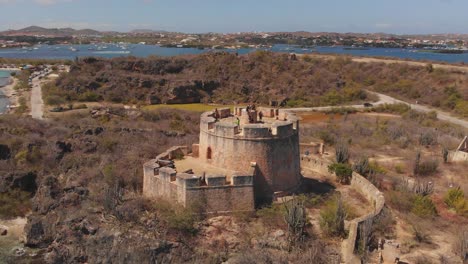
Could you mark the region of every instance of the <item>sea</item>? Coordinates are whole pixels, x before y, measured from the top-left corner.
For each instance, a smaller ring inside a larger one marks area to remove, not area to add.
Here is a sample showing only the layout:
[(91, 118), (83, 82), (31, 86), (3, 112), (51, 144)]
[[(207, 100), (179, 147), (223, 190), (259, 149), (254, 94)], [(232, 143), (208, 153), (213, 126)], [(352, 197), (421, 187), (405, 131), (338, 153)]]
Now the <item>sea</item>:
[[(1, 114), (5, 113), (7, 109), (7, 104), (8, 106), (9, 102), (8, 98), (5, 97), (1, 89), (0, 90), (0, 114)], [(8, 84), (9, 83), (10, 75), (10, 71), (4, 71), (0, 70), (0, 88)]]
[[(126, 44), (103, 44), (93, 45), (40, 45), (30, 48), (22, 48), (0, 49), (0, 58), (56, 59), (74, 59), (78, 57), (86, 57), (90, 56), (110, 58), (128, 56), (142, 57), (155, 56), (173, 56), (187, 54), (199, 54), (209, 52), (222, 51), (222, 50), (187, 48), (180, 48), (162, 47), (158, 45)], [(426, 60), (439, 62), (458, 63), (468, 63), (468, 53), (454, 54), (446, 54), (427, 52), (415, 49), (389, 48), (350, 49), (349, 47), (337, 46), (333, 47), (327, 46), (321, 46), (310, 48), (288, 45), (276, 45), (267, 49), (262, 48), (224, 49), (224, 51), (233, 52), (240, 54), (246, 54), (256, 50), (269, 50), (275, 52), (282, 52), (304, 54), (346, 54), (358, 56), (387, 57), (392, 58), (418, 60)]]

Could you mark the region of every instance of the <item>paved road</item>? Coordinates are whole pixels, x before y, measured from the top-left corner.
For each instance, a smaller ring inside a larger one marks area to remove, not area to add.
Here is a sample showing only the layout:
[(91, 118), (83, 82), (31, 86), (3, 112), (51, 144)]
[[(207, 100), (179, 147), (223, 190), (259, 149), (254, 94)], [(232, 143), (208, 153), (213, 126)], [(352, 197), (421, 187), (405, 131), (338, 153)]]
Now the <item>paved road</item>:
[(44, 113), (44, 103), (42, 97), (42, 91), (40, 83), (40, 79), (37, 77), (32, 80), (31, 105), (31, 110), (30, 114), (33, 118), (38, 119), (43, 119)]
[[(456, 124), (468, 129), (468, 120), (461, 118), (453, 116), (449, 113), (422, 105), (408, 103), (404, 101), (382, 94), (369, 91), (368, 92), (376, 95), (379, 97), (379, 101), (372, 103), (373, 105), (388, 104), (403, 103), (408, 105), (414, 110), (422, 112), (426, 112), (435, 111), (439, 120), (441, 120)], [(294, 108), (288, 109), (297, 112), (320, 111), (324, 111), (343, 106), (327, 107), (298, 108)], [(364, 108), (364, 105), (350, 105), (345, 107)]]

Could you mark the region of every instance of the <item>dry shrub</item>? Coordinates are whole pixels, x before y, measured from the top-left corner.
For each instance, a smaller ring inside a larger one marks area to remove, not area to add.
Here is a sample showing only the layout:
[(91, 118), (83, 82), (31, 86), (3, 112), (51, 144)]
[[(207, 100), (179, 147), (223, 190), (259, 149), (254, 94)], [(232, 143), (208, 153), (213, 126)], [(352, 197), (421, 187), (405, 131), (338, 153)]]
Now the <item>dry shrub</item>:
[(18, 190), (13, 190), (5, 193), (0, 193), (0, 218), (5, 218), (24, 217), (31, 209), (31, 202), (30, 200), (32, 194)]
[(467, 229), (466, 227), (459, 231), (455, 241), (453, 247), (454, 252), (460, 257), (462, 261), (468, 261), (468, 227)]
[(340, 196), (336, 195), (329, 201), (328, 201), (324, 208), (320, 212), (320, 217), (319, 222), (322, 230), (327, 236), (336, 237), (343, 237), (347, 234), (344, 228), (344, 220), (346, 219), (347, 215), (346, 211)]

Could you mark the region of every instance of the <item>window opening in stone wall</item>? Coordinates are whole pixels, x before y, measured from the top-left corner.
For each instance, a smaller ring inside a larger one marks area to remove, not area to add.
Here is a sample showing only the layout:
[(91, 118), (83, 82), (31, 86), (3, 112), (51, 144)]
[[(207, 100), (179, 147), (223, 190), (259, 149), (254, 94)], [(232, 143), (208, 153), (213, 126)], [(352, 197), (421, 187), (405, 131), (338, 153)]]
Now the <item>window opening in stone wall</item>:
[(211, 147), (208, 147), (206, 157), (208, 159), (212, 159), (212, 151)]

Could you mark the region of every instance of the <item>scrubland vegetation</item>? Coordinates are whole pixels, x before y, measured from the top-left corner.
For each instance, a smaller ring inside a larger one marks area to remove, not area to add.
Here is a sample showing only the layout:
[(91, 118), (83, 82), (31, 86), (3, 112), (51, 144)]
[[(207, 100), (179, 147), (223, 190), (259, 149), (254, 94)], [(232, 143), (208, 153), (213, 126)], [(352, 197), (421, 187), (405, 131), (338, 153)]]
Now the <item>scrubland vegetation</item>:
[(327, 198), (315, 195), (301, 195), (288, 202), (261, 209), (254, 213), (242, 213), (220, 217), (205, 215), (202, 205), (195, 203), (185, 208), (167, 200), (148, 201), (141, 196), (143, 174), (142, 164), (173, 145), (190, 145), (198, 140), (198, 113), (164, 109), (154, 111), (126, 110), (119, 108), (109, 108), (72, 113), (45, 122), (8, 115), (0, 117), (0, 203), (0, 219), (8, 219), (27, 215), (28, 221), (25, 231), (26, 239), (25, 244), (35, 252), (32, 256), (26, 255), (21, 258), (0, 254), (0, 262), (10, 261), (68, 263), (97, 263), (101, 262), (118, 263), (125, 261), (144, 263), (164, 262), (177, 263), (220, 263), (228, 259), (234, 263), (258, 263), (259, 259), (267, 262), (284, 263), (339, 263), (339, 243), (333, 239), (321, 238), (310, 224), (307, 212), (322, 207)]
[[(9, 218), (28, 215), (26, 230), (26, 246), (38, 249), (39, 254), (26, 259), (31, 262), (44, 260), (57, 263), (117, 263), (122, 260), (141, 263), (169, 262), (178, 263), (222, 263), (228, 259), (233, 263), (339, 263), (339, 240), (347, 235), (344, 226), (345, 221), (357, 217), (355, 210), (337, 194), (298, 196), (283, 204), (273, 204), (254, 213), (233, 215), (226, 217), (207, 217), (197, 202), (187, 208), (163, 200), (149, 201), (142, 198), (142, 164), (171, 146), (192, 144), (198, 141), (198, 113), (218, 106), (244, 102), (266, 104), (275, 101), (285, 106), (317, 106), (369, 101), (373, 99), (365, 93), (366, 89), (387, 93), (400, 98), (439, 107), (466, 116), (467, 88), (465, 75), (455, 72), (396, 64), (356, 63), (343, 56), (333, 60), (323, 60), (307, 57), (297, 59), (286, 55), (257, 52), (244, 56), (222, 53), (170, 58), (151, 58), (82, 59), (71, 64), (71, 72), (44, 86), (45, 102), (50, 105), (85, 110), (52, 116), (48, 123), (12, 116), (0, 116), (0, 218)], [(301, 123), (301, 142), (323, 140), (333, 163), (328, 169), (338, 176), (340, 184), (349, 184), (353, 170), (364, 176), (385, 194), (387, 208), (383, 216), (368, 224), (365, 234), (360, 234), (359, 255), (366, 257), (367, 249), (376, 247), (376, 237), (403, 239), (402, 248), (406, 254), (433, 250), (434, 245), (441, 247), (440, 234), (447, 233), (454, 253), (463, 258), (468, 242), (466, 232), (457, 233), (454, 227), (468, 224), (466, 195), (468, 186), (464, 177), (468, 164), (448, 163), (448, 151), (454, 149), (467, 131), (438, 120), (435, 112), (421, 114), (403, 104), (375, 106), (360, 114), (354, 109), (341, 107), (330, 110), (328, 119), (310, 124)], [(148, 105), (141, 110), (104, 107), (92, 110), (88, 102), (102, 102)], [(25, 111), (27, 102), (23, 98), (17, 112)], [(160, 103), (172, 104), (171, 110), (164, 106)], [(316, 215), (316, 219), (308, 219), (312, 212)], [(362, 207), (373, 207), (362, 201)]]
[[(443, 248), (447, 243), (443, 238), (449, 240), (451, 245), (449, 251), (460, 256), (460, 243), (466, 243), (466, 238), (459, 239), (457, 226), (468, 224), (466, 216), (467, 201), (465, 197), (468, 186), (466, 180), (467, 163), (452, 163), (447, 160), (447, 152), (456, 148), (461, 140), (468, 132), (464, 129), (439, 121), (433, 113), (421, 114), (401, 105), (385, 105), (374, 108), (368, 113), (345, 114), (341, 115), (331, 114), (320, 121), (302, 125), (302, 140), (322, 140), (330, 145), (326, 151), (336, 162), (329, 169), (337, 174), (340, 179), (347, 179), (343, 175), (348, 175), (350, 167), (368, 179), (384, 193), (386, 202), (393, 215), (399, 217), (383, 235), (388, 239), (396, 239), (403, 241), (402, 252), (409, 256), (416, 256), (421, 252), (433, 252), (434, 248)], [(428, 256), (429, 262), (438, 262)], [(440, 255), (449, 254), (441, 249)], [(380, 115), (374, 111), (385, 113)], [(304, 113), (306, 121), (308, 114)]]
[(81, 60), (71, 66), (71, 73), (60, 77), (55, 83), (46, 87), (47, 97), (59, 96), (69, 101), (104, 101), (118, 103), (152, 104), (165, 103), (191, 103), (204, 102), (226, 104), (245, 102), (253, 102), (266, 105), (271, 101), (288, 103), (288, 106), (307, 105), (311, 106), (322, 105), (336, 105), (342, 103), (366, 100), (367, 95), (359, 84), (352, 81), (346, 82), (335, 70), (349, 63), (341, 58), (331, 62), (323, 61), (312, 63), (282, 55), (263, 52), (257, 52), (244, 56), (226, 53), (215, 53), (192, 56), (165, 58), (150, 57), (146, 59), (136, 58), (122, 58), (109, 60), (90, 58)]
[(226, 104), (253, 102), (266, 105), (272, 101), (285, 104), (289, 107), (335, 105), (354, 102), (373, 101), (365, 92), (366, 89), (389, 94), (408, 101), (422, 103), (454, 112), (462, 116), (468, 116), (466, 75), (460, 72), (401, 64), (367, 63), (354, 62), (348, 57), (339, 57), (329, 60), (305, 56), (301, 59), (282, 54), (276, 54), (261, 51), (241, 56), (227, 53), (212, 53), (195, 56), (182, 56), (170, 58), (118, 58), (109, 60), (92, 58), (81, 59), (71, 65), (71, 74), (63, 75), (53, 83), (46, 87), (46, 97), (58, 96), (66, 101), (104, 101), (118, 103), (151, 104), (168, 103), (196, 103), (200, 102)]

